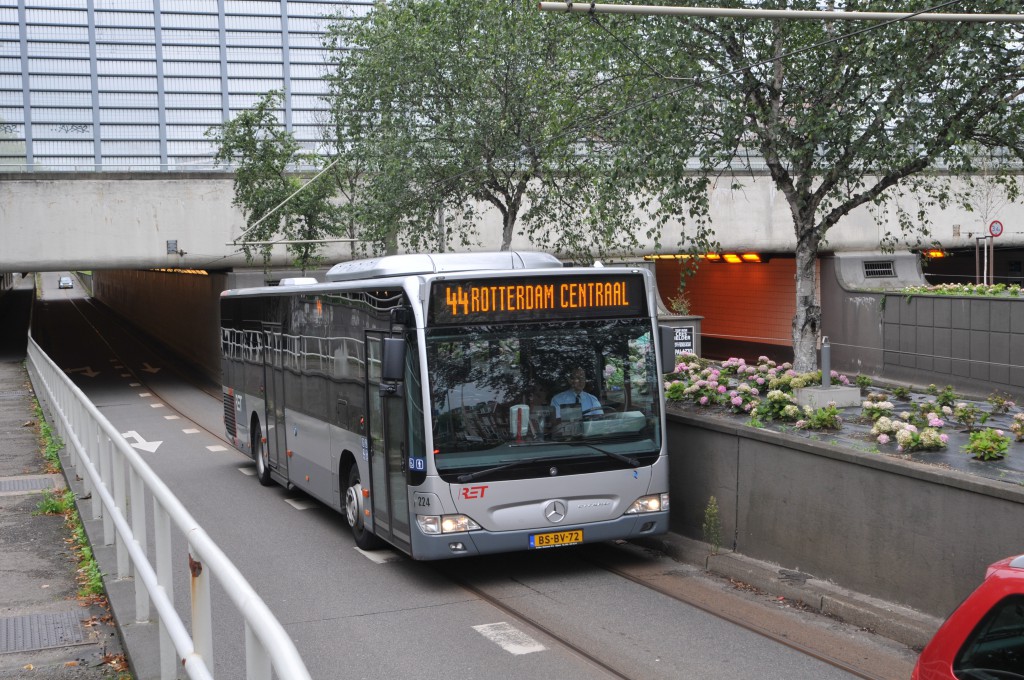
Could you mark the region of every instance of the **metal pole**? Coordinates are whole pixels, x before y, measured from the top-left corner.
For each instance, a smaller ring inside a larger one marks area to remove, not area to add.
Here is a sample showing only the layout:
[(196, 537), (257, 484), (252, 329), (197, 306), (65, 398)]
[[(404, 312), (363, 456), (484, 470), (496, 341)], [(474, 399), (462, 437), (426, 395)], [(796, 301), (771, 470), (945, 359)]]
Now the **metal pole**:
[(781, 19), (793, 19), (839, 21), (845, 20), (856, 21), (872, 20), (887, 21), (899, 20), (933, 22), (979, 22), (1024, 23), (1024, 15), (1014, 14), (954, 14), (927, 12), (919, 13), (794, 10), (748, 9), (601, 4), (585, 2), (538, 2), (539, 11), (584, 13), (705, 17), (710, 18)]
[[(162, 588), (169, 600), (173, 602), (172, 545), (170, 516), (161, 506), (158, 499), (153, 497), (154, 519), (155, 564), (158, 584)], [(158, 615), (158, 625), (160, 632), (160, 658), (161, 680), (172, 680), (177, 677), (177, 670), (178, 660), (176, 650), (168, 629), (168, 624)]]
[(831, 388), (830, 348), (829, 336), (823, 336), (822, 340), (821, 351), (822, 386), (825, 388)]
[(272, 663), (266, 648), (253, 631), (250, 625), (246, 622), (245, 629), (246, 661), (246, 680), (272, 680)]
[[(148, 545), (145, 500), (145, 487), (142, 479), (133, 467), (129, 469), (129, 485), (130, 493), (129, 504), (130, 508), (133, 537), (143, 553), (147, 553)], [(135, 570), (136, 592), (136, 622), (143, 622), (149, 620), (150, 602), (148, 593), (136, 566)]]
[[(111, 453), (113, 466), (113, 492), (116, 510), (120, 512), (123, 516), (127, 516), (127, 498), (125, 466), (126, 462), (118, 453), (112, 443), (109, 445)], [(118, 579), (127, 579), (130, 575), (130, 561), (125, 537), (116, 532), (115, 537), (117, 564), (117, 573)], [(103, 438), (109, 441), (109, 437)]]
[(978, 237), (975, 237), (975, 282), (974, 280), (975, 285), (980, 284), (980, 259), (979, 242)]
[(213, 648), (212, 607), (209, 570), (205, 568), (194, 547), (190, 545), (188, 552), (188, 564), (191, 576), (191, 594), (192, 636), (195, 652), (203, 661), (206, 667), (210, 669), (214, 668)]
[(994, 236), (990, 236), (989, 239), (990, 248), (989, 267), (990, 267), (989, 274), (989, 281), (991, 285), (995, 285), (995, 266), (994, 262), (995, 258), (994, 253)]
[(989, 250), (987, 241), (987, 237), (984, 237), (986, 242), (983, 245), (983, 270), (982, 283), (987, 286), (989, 282), (988, 277), (989, 264), (988, 263), (988, 256)]

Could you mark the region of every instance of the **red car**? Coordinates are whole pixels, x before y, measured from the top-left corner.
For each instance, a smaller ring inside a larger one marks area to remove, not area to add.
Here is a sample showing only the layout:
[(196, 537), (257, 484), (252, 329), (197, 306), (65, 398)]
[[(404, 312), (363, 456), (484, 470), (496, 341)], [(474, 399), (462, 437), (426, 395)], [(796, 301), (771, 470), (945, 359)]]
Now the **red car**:
[(946, 620), (920, 655), (912, 675), (912, 680), (1024, 680), (1024, 555), (995, 562), (987, 570), (985, 580)]

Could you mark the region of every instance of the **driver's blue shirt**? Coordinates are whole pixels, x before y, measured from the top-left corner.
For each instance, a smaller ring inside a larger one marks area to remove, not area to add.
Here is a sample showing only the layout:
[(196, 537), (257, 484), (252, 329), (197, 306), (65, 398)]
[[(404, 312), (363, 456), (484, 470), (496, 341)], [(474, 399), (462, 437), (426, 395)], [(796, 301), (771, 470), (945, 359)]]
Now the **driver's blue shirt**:
[(593, 413), (602, 413), (600, 402), (594, 395), (584, 391), (578, 393), (571, 389), (555, 394), (550, 403), (554, 408), (556, 418), (561, 418), (560, 407), (564, 405), (574, 405), (578, 403), (581, 407), (583, 413), (590, 411)]

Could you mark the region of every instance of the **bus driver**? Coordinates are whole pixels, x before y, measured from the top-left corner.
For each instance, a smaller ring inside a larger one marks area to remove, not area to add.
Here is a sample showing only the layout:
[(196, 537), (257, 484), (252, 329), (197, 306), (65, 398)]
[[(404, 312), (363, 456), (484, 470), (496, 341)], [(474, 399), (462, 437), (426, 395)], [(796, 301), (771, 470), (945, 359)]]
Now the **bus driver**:
[(584, 414), (598, 414), (603, 413), (599, 400), (593, 395), (585, 391), (586, 381), (586, 375), (583, 367), (576, 367), (570, 372), (568, 380), (570, 388), (555, 395), (551, 400), (551, 404), (554, 409), (556, 419), (562, 419), (561, 410), (563, 406), (578, 407), (577, 413)]

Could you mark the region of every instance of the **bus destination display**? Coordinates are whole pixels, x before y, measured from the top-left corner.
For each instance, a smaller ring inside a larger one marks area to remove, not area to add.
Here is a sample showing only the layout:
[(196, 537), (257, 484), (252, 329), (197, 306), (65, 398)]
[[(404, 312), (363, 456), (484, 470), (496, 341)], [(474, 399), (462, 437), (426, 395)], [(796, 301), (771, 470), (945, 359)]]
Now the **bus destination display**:
[(543, 277), (477, 280), (473, 281), (437, 281), (432, 284), (430, 312), (430, 322), (436, 324), (475, 323), (625, 316), (630, 318), (647, 314), (643, 280), (638, 274), (617, 276), (565, 277)]

